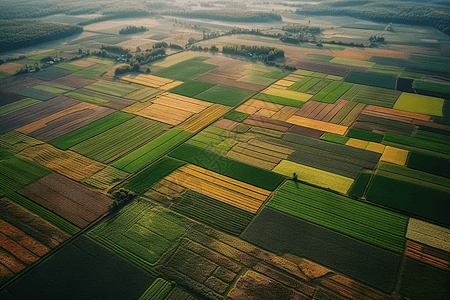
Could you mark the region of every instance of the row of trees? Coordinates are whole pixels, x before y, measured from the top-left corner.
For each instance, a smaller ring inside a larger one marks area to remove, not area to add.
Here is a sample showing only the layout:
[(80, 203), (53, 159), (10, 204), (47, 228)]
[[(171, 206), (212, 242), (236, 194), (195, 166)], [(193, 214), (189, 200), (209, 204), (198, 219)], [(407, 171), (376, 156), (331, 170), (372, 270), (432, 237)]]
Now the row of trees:
[(281, 15), (275, 13), (271, 13), (246, 10), (234, 9), (217, 9), (215, 10), (196, 10), (192, 11), (184, 10), (179, 10), (167, 11), (163, 13), (165, 14), (175, 16), (179, 16), (191, 18), (200, 18), (218, 20), (234, 22), (262, 22), (281, 21)]
[(263, 46), (253, 46), (241, 45), (230, 44), (223, 46), (222, 52), (225, 54), (233, 54), (247, 56), (253, 56), (262, 57), (263, 60), (266, 59), (270, 61), (279, 58), (284, 58), (284, 50), (278, 48)]
[(27, 46), (29, 46), (62, 38), (83, 32), (83, 27), (76, 25), (49, 23), (40, 21), (22, 20), (9, 20), (7, 21), (0, 21), (0, 52), (7, 51)]
[(145, 32), (149, 30), (149, 29), (143, 26), (138, 27), (136, 26), (128, 26), (125, 28), (120, 29), (119, 34), (133, 34), (141, 32)]

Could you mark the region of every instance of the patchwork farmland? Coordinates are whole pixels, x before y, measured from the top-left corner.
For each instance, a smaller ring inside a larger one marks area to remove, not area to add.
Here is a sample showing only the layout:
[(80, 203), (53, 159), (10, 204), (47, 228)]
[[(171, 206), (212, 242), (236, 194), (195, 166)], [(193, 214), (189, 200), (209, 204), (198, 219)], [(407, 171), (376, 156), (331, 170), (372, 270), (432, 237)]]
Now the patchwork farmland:
[[(1, 65), (0, 98), (0, 299), (104, 299), (284, 299), (450, 299), (450, 270), (450, 91), (449, 59), (392, 49), (360, 48), (326, 44), (323, 50), (313, 44), (287, 46), (279, 41), (269, 44), (285, 48), (286, 61), (293, 61), (293, 49), (302, 49), (290, 69), (228, 54), (174, 49), (166, 56), (142, 64), (140, 72), (115, 73), (120, 61), (92, 55), (58, 63), (34, 74), (12, 75), (20, 66), (20, 60)], [(88, 33), (113, 38), (117, 26)], [(119, 46), (139, 42), (149, 37), (119, 38)], [(435, 74), (430, 74), (430, 63), (441, 63)], [(201, 43), (231, 39), (224, 36)]]

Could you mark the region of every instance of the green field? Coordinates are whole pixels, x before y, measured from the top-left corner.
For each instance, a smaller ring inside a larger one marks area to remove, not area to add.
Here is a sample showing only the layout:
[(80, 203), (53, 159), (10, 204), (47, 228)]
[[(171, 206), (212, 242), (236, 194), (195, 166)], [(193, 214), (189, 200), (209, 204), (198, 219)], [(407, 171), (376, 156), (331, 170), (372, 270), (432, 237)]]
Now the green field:
[(171, 292), (175, 285), (174, 283), (170, 282), (167, 281), (161, 278), (157, 278), (145, 292), (140, 296), (138, 300), (164, 300)]
[(85, 87), (87, 89), (115, 96), (122, 97), (127, 95), (139, 89), (130, 85), (116, 84), (112, 82), (98, 82), (93, 84), (92, 84)]
[(169, 129), (169, 125), (168, 125), (140, 117), (136, 117), (127, 121), (97, 135), (81, 142), (70, 148), (72, 150), (85, 156), (102, 162), (117, 158), (123, 155), (127, 151), (133, 149), (136, 145), (156, 137), (165, 131)]
[(213, 65), (199, 62), (192, 60), (187, 60), (174, 65), (157, 71), (152, 75), (168, 78), (185, 82), (193, 79), (218, 67)]
[(413, 151), (409, 153), (408, 158), (406, 164), (407, 167), (421, 171), (436, 175), (445, 177), (450, 179), (450, 160), (443, 159), (435, 156), (429, 155), (424, 154)]
[(344, 81), (352, 83), (372, 86), (384, 88), (395, 90), (396, 86), (397, 77), (392, 75), (375, 73), (358, 71), (350, 71), (344, 79)]
[(77, 144), (93, 137), (127, 121), (135, 117), (134, 115), (128, 114), (121, 112), (116, 112), (114, 113), (94, 122), (60, 137), (50, 142), (50, 144), (63, 150), (66, 150), (73, 146)]
[(174, 147), (193, 134), (191, 133), (180, 129), (174, 128), (160, 136), (120, 159), (113, 164), (113, 166), (119, 169), (123, 170), (127, 172), (134, 172), (156, 159), (160, 156)]
[(26, 98), (6, 105), (0, 107), (0, 117), (30, 106), (40, 103), (41, 101), (34, 99), (30, 98)]
[(320, 138), (320, 139), (328, 141), (335, 143), (341, 144), (345, 144), (349, 139), (348, 137), (343, 136), (331, 133), (324, 133)]
[(95, 65), (76, 72), (72, 74), (74, 75), (82, 77), (89, 79), (97, 79), (112, 68), (113, 68), (113, 63), (109, 61), (105, 61), (105, 62), (109, 62), (102, 65)]
[(65, 95), (65, 96), (81, 101), (94, 104), (101, 105), (108, 103), (109, 101), (96, 97), (91, 96), (75, 92), (70, 92), (66, 94)]
[(235, 111), (232, 111), (230, 112), (223, 117), (226, 119), (227, 119), (238, 122), (242, 122), (244, 120), (248, 117), (248, 114), (243, 113)]
[(167, 176), (177, 169), (186, 163), (169, 157), (163, 157), (162, 159), (151, 165), (126, 182), (124, 185), (124, 187), (133, 191), (139, 193), (143, 192), (152, 186), (161, 179)]
[(274, 190), (285, 178), (284, 176), (259, 168), (224, 157), (223, 157), (211, 152), (191, 145), (183, 144), (175, 149), (169, 154), (171, 157), (179, 159), (218, 173), (247, 183), (268, 190)]
[(201, 93), (196, 95), (195, 98), (206, 101), (233, 107), (236, 106), (254, 94), (254, 92), (246, 90), (230, 87), (220, 85), (216, 85)]
[(397, 134), (386, 132), (384, 135), (383, 143), (387, 142), (392, 143), (400, 145), (410, 146), (416, 148), (428, 150), (435, 152), (446, 154), (450, 154), (450, 148), (448, 145), (435, 142), (412, 137), (409, 137)]
[(60, 63), (54, 66), (56, 67), (67, 70), (74, 72), (76, 72), (82, 70), (83, 68), (78, 66), (66, 63)]
[(170, 249), (182, 236), (186, 230), (178, 219), (166, 212), (154, 208), (153, 204), (144, 200), (135, 201), (123, 208), (116, 216), (101, 223), (88, 233), (87, 235), (128, 260), (139, 266), (145, 270), (150, 271), (152, 267), (164, 253)]
[(404, 69), (404, 67), (400, 67), (387, 65), (374, 64), (368, 71), (368, 72), (372, 72), (386, 74), (395, 76), (399, 76), (402, 72)]
[(217, 127), (210, 126), (187, 141), (187, 144), (193, 145), (200, 148), (213, 152), (222, 156), (226, 156), (227, 152), (237, 143), (228, 137), (228, 131)]
[(169, 90), (170, 92), (178, 94), (189, 97), (193, 97), (213, 87), (215, 84), (204, 82), (191, 80)]
[(328, 85), (322, 90), (319, 92), (313, 97), (310, 99), (313, 100), (328, 103), (332, 103), (336, 102), (344, 93), (346, 93), (352, 86), (353, 85), (345, 82), (335, 81)]
[(408, 222), (408, 218), (402, 215), (395, 213), (364, 203), (360, 202), (341, 196), (319, 189), (291, 181), (287, 181), (275, 194), (268, 203), (267, 206), (320, 225), (375, 245), (398, 253), (403, 253), (405, 245), (405, 237)]
[(262, 100), (264, 101), (282, 105), (300, 108), (305, 104), (305, 102), (297, 100), (282, 97), (278, 96), (261, 93), (254, 97), (255, 99)]
[(233, 235), (239, 235), (244, 230), (254, 217), (254, 214), (198, 193), (189, 190), (180, 197), (176, 199), (171, 207), (175, 211), (195, 220)]
[(160, 90), (155, 88), (147, 87), (142, 87), (144, 88), (139, 88), (139, 89), (126, 95), (125, 98), (138, 101), (143, 102), (150, 99), (151, 98), (164, 92)]
[(364, 195), (366, 188), (370, 181), (372, 174), (368, 173), (361, 172), (356, 179), (348, 192), (349, 196), (360, 198)]
[(375, 65), (375, 63), (368, 61), (359, 60), (344, 58), (335, 57), (334, 59), (330, 60), (330, 62), (334, 63), (347, 65), (361, 67), (370, 68)]
[(350, 100), (354, 102), (362, 103), (370, 105), (374, 105), (388, 108), (392, 108), (396, 102), (402, 94), (401, 92), (388, 89), (381, 88), (369, 86), (357, 86), (355, 90), (350, 89), (349, 92), (355, 93), (352, 98), (347, 92), (341, 99)]
[(381, 134), (375, 133), (368, 131), (352, 128), (350, 128), (346, 135), (346, 137), (358, 139), (367, 141), (372, 142), (381, 143), (383, 139), (383, 135)]
[(37, 85), (32, 88), (44, 91), (55, 94), (63, 94), (69, 91), (68, 89), (64, 89), (56, 87), (43, 85)]

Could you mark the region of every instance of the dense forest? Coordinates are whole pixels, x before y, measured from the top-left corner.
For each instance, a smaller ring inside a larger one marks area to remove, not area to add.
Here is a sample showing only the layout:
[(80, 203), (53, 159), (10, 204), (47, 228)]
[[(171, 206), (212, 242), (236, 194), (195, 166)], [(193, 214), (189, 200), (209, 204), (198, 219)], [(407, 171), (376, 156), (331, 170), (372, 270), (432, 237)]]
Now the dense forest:
[[(412, 25), (431, 26), (440, 30), (450, 36), (450, 7), (441, 4), (441, 1), (436, 1), (434, 5), (430, 5), (429, 1), (412, 2), (392, 1), (368, 0), (344, 0), (342, 1), (332, 1), (322, 2), (317, 5), (301, 5), (301, 8), (297, 10), (297, 14), (308, 15), (322, 15), (345, 16), (367, 19), (374, 21), (389, 23), (396, 23)], [(444, 2), (448, 4), (449, 0)]]
[(284, 50), (278, 48), (263, 46), (253, 46), (241, 45), (230, 44), (223, 46), (222, 52), (225, 54), (233, 54), (247, 56), (253, 55), (260, 56), (264, 56), (264, 59), (271, 60), (278, 58), (284, 58)]
[(58, 39), (83, 32), (83, 27), (76, 25), (49, 23), (39, 21), (25, 20), (8, 20), (6, 21), (0, 21), (0, 52), (7, 51), (23, 47), (50, 41)]
[(180, 10), (167, 11), (163, 14), (192, 18), (201, 18), (217, 20), (236, 22), (262, 22), (281, 21), (281, 15), (275, 13), (271, 13), (254, 11), (235, 9), (218, 9), (216, 10), (196, 10), (192, 11)]

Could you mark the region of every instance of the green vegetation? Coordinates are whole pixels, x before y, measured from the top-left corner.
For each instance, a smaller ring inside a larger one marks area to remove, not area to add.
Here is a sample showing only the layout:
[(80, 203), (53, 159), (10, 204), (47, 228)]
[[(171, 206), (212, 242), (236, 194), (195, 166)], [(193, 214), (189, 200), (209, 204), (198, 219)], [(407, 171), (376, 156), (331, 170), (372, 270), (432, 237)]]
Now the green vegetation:
[(66, 63), (60, 63), (54, 66), (56, 67), (68, 70), (74, 72), (82, 70), (84, 68), (74, 65), (73, 65)]
[(352, 83), (372, 86), (384, 88), (395, 90), (396, 86), (397, 77), (391, 75), (367, 72), (356, 71), (352, 70), (354, 71), (350, 71), (344, 79), (344, 81)]
[(399, 149), (403, 147), (400, 145), (410, 146), (416, 148), (428, 150), (445, 154), (450, 154), (450, 147), (447, 145), (431, 141), (424, 140), (418, 138), (405, 136), (398, 134), (386, 132), (384, 136), (383, 142), (390, 145), (394, 144), (399, 145)]
[(265, 23), (275, 21), (281, 21), (281, 15), (274, 13), (260, 12), (256, 11), (239, 9), (216, 9), (214, 10), (194, 10), (190, 11), (180, 10), (176, 10), (167, 12), (167, 14), (174, 16), (178, 16), (190, 18), (203, 18), (207, 19), (227, 21), (232, 22), (260, 22)]
[(174, 284), (167, 281), (161, 278), (157, 278), (145, 292), (140, 296), (138, 300), (164, 300), (170, 293), (174, 287)]
[(432, 82), (421, 80), (414, 80), (413, 85), (414, 89), (418, 91), (418, 93), (437, 97), (448, 98), (450, 95), (450, 86), (446, 84), (436, 83), (437, 82)]
[(268, 203), (267, 206), (320, 225), (392, 251), (399, 253), (403, 253), (405, 245), (405, 235), (408, 222), (408, 218), (402, 215), (364, 203), (360, 202), (319, 189), (291, 181), (287, 181), (276, 193)]
[(330, 62), (334, 63), (343, 64), (347, 65), (360, 67), (371, 68), (376, 63), (360, 60), (358, 60), (346, 58), (335, 57), (335, 58), (330, 61)]
[(93, 84), (92, 84), (85, 87), (87, 89), (115, 96), (122, 97), (135, 91), (139, 88), (128, 85), (122, 85), (116, 84), (112, 82), (98, 82)]
[(383, 107), (392, 108), (402, 93), (401, 92), (383, 88), (368, 86), (355, 85), (345, 94), (340, 98), (354, 102), (362, 103), (370, 105), (374, 105)]
[(128, 114), (121, 112), (116, 112), (114, 113), (94, 122), (60, 137), (50, 142), (50, 144), (63, 150), (66, 150), (75, 145), (86, 140), (106, 131), (131, 119), (135, 117), (134, 115)]
[(450, 136), (427, 131), (419, 130), (412, 135), (414, 136), (412, 137), (421, 139), (438, 143), (450, 145)]
[(347, 137), (331, 133), (324, 133), (320, 138), (320, 139), (336, 143), (340, 144), (344, 144), (350, 139)]
[(220, 85), (216, 85), (201, 93), (196, 95), (195, 98), (206, 101), (233, 107), (239, 104), (243, 101), (247, 99), (254, 94), (254, 92), (242, 89), (230, 87)]
[(193, 145), (202, 149), (210, 151), (214, 153), (225, 157), (228, 152), (236, 143), (234, 140), (228, 138), (228, 131), (223, 129), (212, 126), (210, 126), (187, 141), (187, 144)]
[(0, 52), (8, 51), (19, 48), (63, 38), (68, 36), (83, 32), (82, 26), (57, 23), (46, 23), (41, 21), (21, 20), (10, 20), (6, 21), (2, 20), (0, 23)]
[(189, 190), (180, 197), (176, 199), (171, 207), (175, 211), (180, 213), (188, 217), (228, 233), (238, 236), (244, 230), (254, 217), (252, 213), (235, 207), (217, 200), (190, 190)]
[(243, 113), (236, 111), (232, 111), (230, 112), (223, 117), (226, 119), (232, 120), (237, 122), (241, 122), (247, 118), (248, 116), (248, 114)]
[(435, 156), (429, 155), (424, 154), (413, 151), (409, 153), (408, 158), (406, 164), (407, 167), (432, 174), (445, 177), (450, 179), (450, 160), (443, 159)]
[(336, 102), (344, 93), (346, 93), (352, 86), (353, 85), (345, 82), (338, 81), (334, 81), (328, 85), (321, 91), (311, 98), (313, 100), (328, 103), (332, 103)]
[(119, 34), (133, 34), (141, 32), (145, 32), (149, 30), (149, 29), (143, 26), (138, 27), (136, 26), (128, 26), (125, 28), (120, 29)]
[[(98, 161), (105, 161), (117, 158), (126, 151), (131, 149), (139, 144), (156, 137), (169, 128), (168, 125), (140, 117), (136, 117), (129, 120), (91, 138), (83, 141), (70, 148), (71, 150)], [(114, 148), (110, 146), (114, 144)]]
[(371, 131), (362, 130), (354, 128), (350, 128), (346, 135), (346, 137), (358, 139), (367, 141), (372, 142), (381, 143), (383, 139), (383, 135), (381, 134), (370, 132)]
[(0, 117), (30, 106), (34, 105), (41, 102), (41, 101), (30, 98), (26, 98), (6, 105), (0, 107)]
[(172, 129), (153, 140), (138, 149), (123, 157), (113, 164), (113, 166), (119, 169), (123, 170), (127, 172), (134, 172), (151, 162), (183, 141), (191, 135), (193, 134), (191, 133), (180, 129), (174, 128)]
[(163, 157), (163, 158), (145, 169), (134, 177), (129, 180), (124, 184), (124, 188), (131, 190), (137, 193), (141, 193), (143, 192), (152, 186), (157, 182), (185, 164), (186, 163), (169, 157)]
[(63, 94), (69, 91), (68, 89), (64, 89), (56, 87), (43, 85), (37, 85), (32, 88), (44, 91), (55, 94)]
[(277, 58), (284, 58), (284, 50), (277, 48), (265, 46), (252, 46), (242, 45), (228, 44), (223, 46), (222, 52), (227, 54), (244, 55), (242, 56), (255, 55), (260, 56), (260, 55), (264, 56), (268, 60), (273, 60)]
[(187, 144), (183, 144), (171, 152), (169, 156), (179, 159), (218, 173), (247, 183), (268, 190), (274, 190), (285, 178), (284, 176), (262, 169), (224, 157), (218, 155), (209, 151)]
[(215, 85), (215, 84), (204, 82), (191, 80), (171, 89), (170, 92), (178, 94), (189, 97), (193, 97), (207, 90)]
[(362, 173), (361, 172), (353, 183), (349, 191), (348, 190), (348, 195), (359, 198), (363, 196), (366, 188), (370, 181), (372, 174), (363, 172)]
[(185, 82), (193, 79), (218, 67), (213, 65), (199, 62), (192, 60), (186, 60), (170, 67), (165, 68), (155, 72), (154, 75), (162, 77), (168, 78)]
[(256, 99), (265, 101), (282, 105), (300, 108), (305, 104), (305, 102), (297, 100), (282, 97), (278, 96), (261, 93), (253, 97)]
[(94, 104), (102, 105), (108, 103), (109, 101), (96, 97), (91, 96), (74, 92), (70, 92), (65, 95), (65, 96), (81, 101)]

